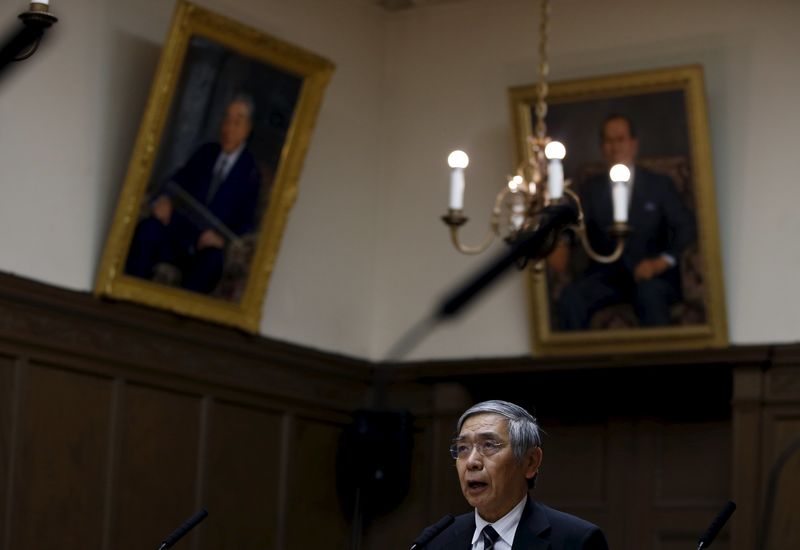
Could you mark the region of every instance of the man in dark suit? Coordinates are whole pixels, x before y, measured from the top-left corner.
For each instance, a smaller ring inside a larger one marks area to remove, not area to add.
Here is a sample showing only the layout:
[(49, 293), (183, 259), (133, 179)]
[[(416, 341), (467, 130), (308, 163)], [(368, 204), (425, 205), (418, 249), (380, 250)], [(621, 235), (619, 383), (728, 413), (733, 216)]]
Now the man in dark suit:
[(231, 240), (253, 230), (255, 213), (261, 184), (261, 176), (254, 157), (246, 148), (246, 141), (252, 128), (253, 102), (246, 96), (237, 96), (227, 107), (220, 131), (220, 143), (208, 143), (200, 147), (184, 165), (172, 177), (169, 183), (150, 204), (150, 215), (139, 223), (127, 258), (126, 273), (143, 278), (158, 277), (158, 271), (164, 269), (177, 270), (181, 286), (192, 291), (210, 293), (222, 277), (226, 247)]
[[(559, 327), (563, 330), (580, 330), (589, 328), (591, 316), (605, 306), (625, 302), (632, 304), (642, 326), (662, 326), (671, 323), (669, 307), (681, 298), (679, 262), (683, 251), (696, 237), (694, 218), (683, 204), (671, 179), (635, 165), (638, 143), (635, 127), (629, 117), (615, 113), (605, 119), (600, 134), (603, 154), (609, 168), (615, 164), (624, 164), (631, 169), (629, 188), (629, 224), (632, 231), (627, 237), (622, 257), (614, 263), (606, 264), (592, 261), (582, 276), (564, 288), (557, 304)], [(579, 190), (587, 234), (592, 248), (599, 254), (608, 255), (615, 249), (616, 241), (609, 232), (613, 219), (611, 184), (608, 174), (604, 173), (585, 182)]]
[(474, 511), (458, 516), (452, 524), (432, 539), (424, 548), (436, 550), (608, 550), (606, 538), (598, 527), (586, 521), (548, 507), (532, 499), (527, 491), (534, 486), (543, 457), (538, 423), (524, 408), (508, 402), (496, 400), (478, 403), (466, 411), (457, 422), (457, 435), (450, 451), (455, 460), (462, 492)]

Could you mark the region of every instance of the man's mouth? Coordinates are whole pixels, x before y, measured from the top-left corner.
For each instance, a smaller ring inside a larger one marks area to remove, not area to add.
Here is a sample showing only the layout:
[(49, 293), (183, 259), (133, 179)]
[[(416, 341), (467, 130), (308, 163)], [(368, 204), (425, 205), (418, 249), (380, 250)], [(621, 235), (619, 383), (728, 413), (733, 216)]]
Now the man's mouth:
[(488, 483), (479, 481), (468, 481), (467, 485), (470, 490), (473, 490), (477, 491), (482, 489), (488, 486)]

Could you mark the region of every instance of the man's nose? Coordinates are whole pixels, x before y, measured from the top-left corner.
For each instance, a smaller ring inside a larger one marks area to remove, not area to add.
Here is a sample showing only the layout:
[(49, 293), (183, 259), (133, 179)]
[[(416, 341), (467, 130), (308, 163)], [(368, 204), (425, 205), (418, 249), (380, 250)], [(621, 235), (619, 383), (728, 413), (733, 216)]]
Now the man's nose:
[(466, 458), (467, 464), (468, 469), (480, 469), (482, 466), (482, 456), (475, 445), (470, 450)]

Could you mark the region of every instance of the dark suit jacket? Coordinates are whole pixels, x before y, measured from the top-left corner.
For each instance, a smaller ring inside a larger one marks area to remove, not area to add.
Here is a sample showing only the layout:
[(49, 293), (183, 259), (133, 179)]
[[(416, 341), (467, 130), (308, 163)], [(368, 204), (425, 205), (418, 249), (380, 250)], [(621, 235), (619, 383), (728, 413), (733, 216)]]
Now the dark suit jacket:
[[(236, 234), (241, 235), (254, 229), (255, 222), (254, 218), (257, 205), (261, 181), (260, 174), (255, 160), (248, 150), (244, 149), (210, 201), (207, 205), (208, 209), (224, 224)], [(179, 185), (201, 203), (205, 205), (213, 174), (213, 170), (221, 149), (218, 143), (209, 143), (200, 147), (185, 164), (173, 175), (172, 180)], [(181, 230), (188, 232), (187, 240), (192, 243), (202, 231), (209, 226), (197, 217), (190, 217), (191, 229), (187, 226)]]
[[(597, 526), (574, 516), (550, 508), (528, 497), (513, 541), (512, 550), (609, 550), (604, 534)], [(470, 550), (475, 527), (474, 511), (457, 517), (454, 523), (437, 536), (425, 547), (429, 550)]]
[[(625, 249), (620, 262), (630, 274), (640, 261), (647, 258), (654, 258), (666, 253), (679, 262), (684, 249), (696, 239), (695, 220), (680, 199), (673, 181), (667, 176), (653, 173), (637, 165), (629, 210), (629, 224), (632, 230), (626, 241)], [(607, 175), (603, 173), (584, 182), (579, 190), (586, 223), (587, 235), (594, 250), (603, 255), (609, 254), (615, 249), (615, 239), (609, 235), (608, 228), (613, 224), (613, 210), (610, 184)], [(617, 268), (594, 263), (589, 268), (589, 272)], [(678, 269), (670, 269), (667, 273), (678, 286)]]

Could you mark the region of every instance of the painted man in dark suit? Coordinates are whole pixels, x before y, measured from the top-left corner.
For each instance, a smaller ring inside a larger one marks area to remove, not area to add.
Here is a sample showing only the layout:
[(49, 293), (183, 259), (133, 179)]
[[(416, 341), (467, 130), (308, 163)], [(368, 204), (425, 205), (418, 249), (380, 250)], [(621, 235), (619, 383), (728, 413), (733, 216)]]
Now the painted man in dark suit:
[(150, 204), (150, 215), (139, 223), (127, 258), (126, 273), (143, 278), (159, 278), (159, 271), (178, 271), (174, 278), (179, 278), (181, 286), (192, 291), (210, 293), (222, 277), (226, 249), (230, 240), (253, 230), (256, 209), (261, 182), (260, 172), (253, 156), (246, 148), (246, 141), (252, 129), (253, 102), (245, 96), (238, 96), (227, 106), (220, 130), (219, 143), (208, 143), (200, 147), (185, 164), (172, 177), (170, 182)]
[(543, 457), (538, 423), (530, 414), (521, 407), (505, 401), (486, 401), (473, 406), (465, 412), (457, 422), (457, 435), (451, 448), (451, 453), (455, 459), (462, 493), (474, 511), (458, 516), (453, 523), (434, 538), (424, 548), (432, 550), (609, 550), (604, 534), (598, 527), (577, 517), (552, 509), (532, 499), (527, 493), (534, 484)]
[[(694, 219), (682, 202), (670, 177), (651, 172), (635, 164), (639, 144), (633, 122), (625, 115), (613, 114), (606, 118), (601, 129), (601, 143), (603, 154), (609, 168), (615, 164), (624, 164), (632, 170), (629, 184), (629, 224), (632, 230), (627, 238), (623, 255), (618, 261), (607, 264), (592, 261), (582, 276), (564, 288), (557, 304), (560, 329), (565, 330), (580, 330), (589, 328), (591, 316), (603, 307), (618, 303), (631, 303), (642, 326), (661, 326), (670, 324), (670, 306), (681, 299), (679, 263), (683, 250), (696, 239)], [(609, 232), (613, 219), (611, 184), (607, 172), (586, 181), (578, 191), (584, 211), (587, 235), (594, 251), (606, 256), (614, 250), (616, 242)]]

